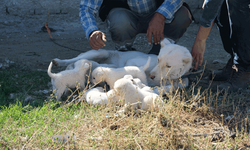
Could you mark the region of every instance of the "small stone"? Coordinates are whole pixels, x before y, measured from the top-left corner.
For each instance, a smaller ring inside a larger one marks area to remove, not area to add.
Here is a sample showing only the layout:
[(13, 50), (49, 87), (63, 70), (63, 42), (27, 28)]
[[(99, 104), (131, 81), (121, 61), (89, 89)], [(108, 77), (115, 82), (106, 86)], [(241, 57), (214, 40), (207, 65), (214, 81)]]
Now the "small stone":
[(15, 98), (15, 94), (13, 93), (11, 93), (9, 97), (10, 99), (14, 99)]
[(27, 102), (31, 101), (33, 98), (32, 96), (27, 96), (24, 101)]
[(212, 63), (214, 64), (223, 63), (225, 63), (221, 60), (214, 60)]

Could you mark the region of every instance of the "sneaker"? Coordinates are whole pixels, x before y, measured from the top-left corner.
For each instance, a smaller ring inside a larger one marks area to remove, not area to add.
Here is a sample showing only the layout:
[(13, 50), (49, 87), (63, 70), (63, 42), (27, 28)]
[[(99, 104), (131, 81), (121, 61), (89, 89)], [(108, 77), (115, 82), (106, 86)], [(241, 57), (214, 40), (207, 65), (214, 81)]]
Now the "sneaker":
[(126, 51), (136, 51), (136, 49), (132, 47), (132, 44), (127, 44), (120, 46), (121, 45), (116, 45), (115, 48), (116, 50), (125, 52)]
[(231, 75), (227, 82), (220, 84), (219, 87), (220, 90), (228, 90), (228, 92), (235, 92), (241, 89), (245, 89), (246, 88), (248, 83), (250, 83), (250, 72), (247, 72), (244, 68), (239, 66), (233, 65), (233, 70)]
[(227, 63), (226, 66), (219, 70), (215, 70), (209, 75), (209, 79), (215, 81), (227, 81), (230, 77), (230, 76), (232, 73), (233, 69), (232, 68), (233, 64), (233, 60), (234, 59), (230, 58)]
[[(153, 54), (158, 55), (160, 51), (161, 47), (161, 44), (157, 44), (155, 45), (154, 43), (151, 49), (148, 54)], [(176, 44), (179, 39), (175, 40), (171, 39), (172, 38), (167, 38), (170, 42), (172, 44)]]
[(159, 44), (155, 45), (154, 43), (151, 49), (148, 54), (153, 54), (158, 55), (160, 51), (161, 45)]

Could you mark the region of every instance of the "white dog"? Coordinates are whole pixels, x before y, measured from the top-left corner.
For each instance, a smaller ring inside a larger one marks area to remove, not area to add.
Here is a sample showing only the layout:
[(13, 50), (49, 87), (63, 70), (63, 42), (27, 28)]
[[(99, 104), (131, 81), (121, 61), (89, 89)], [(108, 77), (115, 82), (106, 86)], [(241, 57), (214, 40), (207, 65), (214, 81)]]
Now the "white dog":
[(48, 74), (51, 78), (51, 82), (53, 86), (53, 91), (56, 90), (56, 96), (57, 100), (59, 100), (68, 87), (69, 88), (75, 88), (78, 82), (80, 84), (80, 88), (83, 90), (85, 87), (85, 79), (86, 73), (89, 69), (90, 65), (88, 60), (79, 60), (74, 63), (74, 69), (69, 70), (65, 70), (55, 74), (56, 73), (51, 73), (52, 65), (53, 63), (51, 62), (48, 68), (47, 72)]
[(133, 78), (133, 76), (131, 75), (125, 75), (123, 78), (131, 80), (133, 84), (140, 88), (141, 89), (151, 92), (155, 92), (151, 89), (152, 88), (142, 83), (142, 81), (138, 78)]
[[(78, 60), (82, 59), (86, 59), (95, 61), (99, 63), (113, 64), (117, 66), (117, 68), (126, 66), (131, 65), (140, 66), (146, 63), (148, 55), (151, 59), (150, 65), (146, 71), (146, 74), (148, 78), (148, 85), (153, 87), (154, 86), (171, 86), (170, 81), (175, 80), (173, 85), (173, 89), (186, 87), (188, 84), (188, 80), (187, 78), (180, 82), (178, 78), (188, 72), (191, 66), (192, 62), (192, 57), (189, 51), (185, 47), (175, 44), (171, 44), (168, 39), (164, 39), (161, 43), (162, 47), (158, 56), (153, 54), (146, 54), (142, 52), (134, 51), (121, 52), (119, 51), (99, 49), (98, 51), (94, 50), (91, 50), (81, 54), (74, 58), (70, 59), (61, 60), (56, 58), (53, 62), (57, 65), (61, 66), (65, 66)], [(169, 89), (168, 87), (164, 89)]]
[[(188, 79), (186, 78), (181, 81), (179, 79), (185, 74), (189, 71), (192, 65), (192, 58), (191, 54), (188, 49), (182, 46), (175, 44), (170, 43), (168, 40), (164, 39), (161, 43), (161, 48), (160, 52), (158, 56), (158, 63), (153, 69), (150, 73), (150, 75), (149, 75), (151, 79), (156, 81), (162, 85), (167, 87), (164, 87), (164, 89), (167, 93), (171, 90), (175, 90), (177, 88), (183, 88), (187, 86), (188, 84)], [(171, 84), (174, 87), (170, 88)]]
[(86, 100), (88, 104), (99, 105), (99, 104), (102, 105), (106, 105), (110, 102), (115, 102), (119, 100), (118, 97), (117, 95), (116, 97), (115, 91), (111, 89), (111, 90), (106, 93), (102, 87), (97, 87), (89, 90), (83, 95)]
[[(151, 108), (155, 108), (156, 104), (158, 107), (158, 104), (163, 104), (161, 97), (154, 93), (146, 90), (141, 89), (132, 83), (134, 82), (130, 81), (132, 80), (125, 77), (126, 78), (122, 78), (116, 81), (114, 85), (114, 90), (118, 93), (120, 93), (124, 100), (126, 105), (130, 105), (130, 103), (135, 110), (139, 108), (143, 110), (147, 110)], [(126, 112), (126, 109), (125, 110)]]
[(151, 59), (149, 56), (148, 59), (147, 63), (143, 66), (139, 67), (135, 66), (127, 66), (119, 68), (98, 67), (94, 70), (93, 69), (91, 82), (95, 84), (101, 82), (101, 81), (105, 81), (110, 87), (112, 90), (114, 87), (114, 83), (119, 79), (124, 77), (124, 75), (131, 75), (138, 78), (142, 81), (143, 84), (147, 85), (147, 77), (145, 73), (145, 70), (149, 67)]

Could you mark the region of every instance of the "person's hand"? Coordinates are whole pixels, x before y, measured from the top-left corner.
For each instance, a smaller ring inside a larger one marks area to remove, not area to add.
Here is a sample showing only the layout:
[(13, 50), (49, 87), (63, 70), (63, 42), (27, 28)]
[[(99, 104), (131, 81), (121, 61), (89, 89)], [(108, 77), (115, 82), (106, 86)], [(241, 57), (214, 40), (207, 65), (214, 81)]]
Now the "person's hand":
[(92, 49), (97, 50), (103, 47), (104, 45), (105, 47), (106, 37), (106, 36), (103, 32), (99, 31), (94, 31), (90, 34), (89, 41), (89, 45), (90, 45)]
[(149, 26), (148, 27), (146, 36), (148, 37), (148, 41), (150, 45), (152, 40), (152, 36), (153, 34), (154, 43), (156, 44), (160, 44), (160, 41), (163, 40), (164, 36), (164, 32), (165, 18), (162, 14), (158, 13), (155, 13), (153, 17), (149, 23)]
[(192, 48), (191, 54), (193, 58), (194, 63), (195, 61), (194, 69), (196, 70), (198, 66), (201, 66), (203, 61), (203, 58), (206, 46), (206, 40), (202, 40), (196, 39)]

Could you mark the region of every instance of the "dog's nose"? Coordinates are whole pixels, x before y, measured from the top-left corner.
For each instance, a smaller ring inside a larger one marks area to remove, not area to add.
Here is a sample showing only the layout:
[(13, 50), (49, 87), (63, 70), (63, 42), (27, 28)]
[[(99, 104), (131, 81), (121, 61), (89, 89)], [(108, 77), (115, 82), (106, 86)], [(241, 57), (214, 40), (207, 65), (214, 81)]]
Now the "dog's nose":
[(154, 80), (155, 76), (151, 75), (149, 75), (152, 80), (153, 78)]

